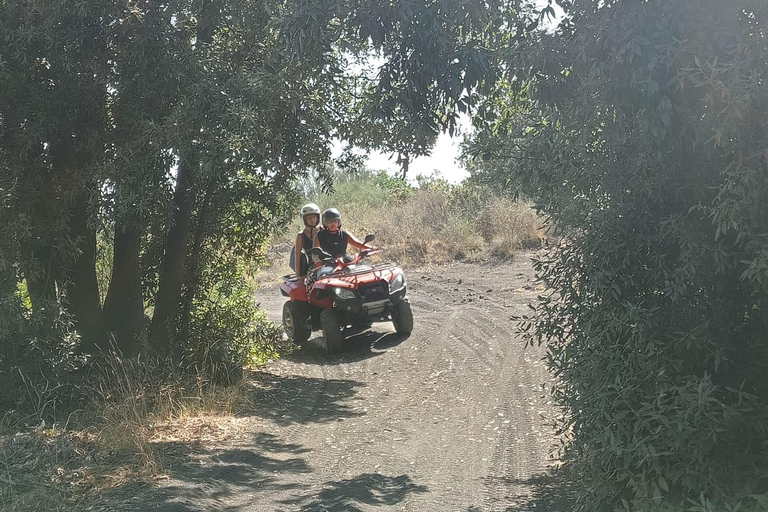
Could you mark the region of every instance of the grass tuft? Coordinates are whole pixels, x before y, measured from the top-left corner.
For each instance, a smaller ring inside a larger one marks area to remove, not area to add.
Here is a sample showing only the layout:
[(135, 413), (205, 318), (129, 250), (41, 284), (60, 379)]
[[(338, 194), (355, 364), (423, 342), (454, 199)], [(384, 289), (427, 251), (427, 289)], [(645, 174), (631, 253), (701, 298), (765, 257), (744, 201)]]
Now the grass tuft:
[[(359, 179), (340, 183), (333, 193), (310, 198), (323, 208), (338, 207), (342, 213), (344, 229), (362, 239), (366, 233), (376, 233), (376, 244), (384, 249), (384, 258), (405, 266), (448, 263), (458, 260), (508, 259), (522, 249), (539, 247), (545, 238), (540, 221), (530, 203), (496, 195), (484, 187), (469, 185), (452, 186), (442, 182), (426, 180), (420, 188), (409, 188), (396, 180), (401, 185), (394, 189), (391, 181), (365, 175)], [(275, 241), (267, 252), (268, 268), (261, 271), (254, 279), (256, 287), (276, 284), (280, 276), (291, 272), (288, 260), (295, 236), (302, 227), (298, 219), (285, 235)]]
[(49, 512), (66, 511), (95, 493), (138, 481), (152, 481), (170, 469), (162, 447), (170, 442), (215, 441), (231, 436), (248, 427), (246, 419), (237, 416), (253, 409), (250, 384), (244, 379), (228, 386), (218, 385), (212, 377), (214, 371), (198, 372), (157, 359), (122, 359), (109, 356), (94, 373), (95, 383), (80, 391), (91, 399), (81, 409), (70, 414), (66, 424), (47, 426), (45, 422), (22, 431), (16, 424), (0, 433), (0, 510), (14, 512), (39, 510)]

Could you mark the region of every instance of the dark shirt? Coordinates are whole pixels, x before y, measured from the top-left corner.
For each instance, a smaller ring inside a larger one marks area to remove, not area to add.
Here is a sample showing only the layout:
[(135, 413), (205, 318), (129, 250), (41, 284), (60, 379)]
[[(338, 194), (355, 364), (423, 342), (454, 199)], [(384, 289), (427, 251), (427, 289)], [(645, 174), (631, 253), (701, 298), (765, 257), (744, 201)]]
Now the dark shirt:
[(309, 237), (307, 235), (304, 231), (301, 232), (302, 238), (302, 251), (307, 254), (310, 252), (313, 246), (313, 240)]
[[(308, 237), (303, 230), (300, 234), (302, 237), (302, 250), (299, 255), (300, 259), (300, 275), (306, 275), (308, 268), (309, 254), (313, 245), (313, 240)], [(295, 245), (291, 252), (289, 262), (291, 269), (296, 270), (295, 260), (296, 254), (296, 248)]]
[(322, 230), (317, 233), (318, 240), (321, 248), (328, 253), (334, 258), (345, 256), (346, 254), (348, 242), (348, 236), (346, 232), (342, 230), (338, 230), (335, 234), (327, 230)]

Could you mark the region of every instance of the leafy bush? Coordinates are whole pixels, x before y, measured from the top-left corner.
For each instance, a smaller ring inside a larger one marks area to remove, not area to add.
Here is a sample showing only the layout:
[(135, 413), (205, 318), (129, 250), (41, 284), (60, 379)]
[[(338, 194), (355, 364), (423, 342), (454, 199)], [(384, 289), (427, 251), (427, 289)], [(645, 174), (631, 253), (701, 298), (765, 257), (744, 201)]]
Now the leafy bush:
[[(367, 233), (375, 233), (377, 237), (375, 244), (385, 249), (385, 257), (403, 264), (444, 263), (467, 258), (510, 257), (521, 249), (538, 247), (542, 237), (537, 216), (529, 203), (497, 194), (489, 187), (469, 184), (454, 185), (434, 176), (418, 176), (416, 188), (402, 180), (383, 173), (359, 172), (336, 183), (332, 191), (309, 198), (323, 209), (334, 206), (341, 209), (344, 229), (361, 239)], [(255, 281), (260, 284), (272, 283), (278, 274), (290, 273), (287, 254), (294, 242), (285, 240), (292, 235), (283, 234), (273, 240), (269, 256), (271, 271), (262, 271)], [(297, 232), (302, 228), (298, 219), (291, 228)]]
[(547, 343), (549, 365), (560, 381), (554, 396), (567, 413), (562, 429), (570, 441), (570, 461), (582, 511), (768, 511), (768, 380), (765, 375), (768, 298), (768, 181), (765, 146), (768, 130), (766, 3), (706, 1), (596, 2), (577, 0), (563, 3), (567, 14), (556, 32), (529, 38), (530, 45), (516, 57), (528, 60), (531, 72), (515, 67), (516, 94), (487, 107), (506, 121), (478, 136), (471, 145), (476, 170), (484, 169), (483, 178), (504, 177), (530, 195), (563, 232), (564, 241), (539, 261), (536, 270), (553, 292), (542, 299), (528, 329), (530, 343)]
[(0, 412), (10, 411), (22, 423), (37, 423), (52, 416), (62, 397), (66, 397), (71, 390), (66, 390), (67, 375), (73, 370), (82, 366), (83, 360), (76, 354), (77, 336), (72, 329), (71, 319), (60, 301), (51, 302), (37, 314), (33, 314), (24, 304), (22, 286), (17, 292), (8, 291), (5, 297), (0, 297), (0, 344), (3, 348), (0, 352)]
[(282, 329), (269, 321), (265, 312), (259, 309), (254, 297), (252, 288), (241, 279), (221, 282), (203, 297), (195, 301), (192, 319), (192, 326), (188, 342), (190, 349), (196, 354), (195, 361), (210, 361), (234, 365), (234, 370), (243, 366), (261, 366), (268, 361), (290, 351), (290, 345), (284, 343)]
[[(205, 366), (214, 365), (214, 369), (209, 367), (204, 373), (226, 371), (236, 377), (244, 366), (260, 366), (284, 353), (290, 352), (293, 345), (284, 341), (282, 329), (269, 321), (265, 312), (259, 309), (254, 293), (253, 285), (244, 276), (252, 271), (245, 259), (221, 252), (213, 245), (209, 245), (202, 255), (204, 263), (196, 285), (200, 291), (188, 305), (189, 315), (182, 314), (182, 319), (188, 318), (188, 325), (181, 324), (179, 331), (182, 348), (191, 359), (192, 364)], [(194, 283), (187, 283), (188, 294)]]

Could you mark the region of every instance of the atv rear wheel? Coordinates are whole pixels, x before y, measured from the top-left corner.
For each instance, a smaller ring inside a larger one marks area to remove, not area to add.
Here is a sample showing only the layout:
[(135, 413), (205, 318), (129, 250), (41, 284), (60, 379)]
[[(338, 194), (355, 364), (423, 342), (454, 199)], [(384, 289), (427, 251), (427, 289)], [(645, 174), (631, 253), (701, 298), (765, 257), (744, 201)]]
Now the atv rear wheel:
[(338, 352), (341, 350), (343, 342), (343, 337), (341, 332), (341, 328), (336, 311), (332, 309), (323, 309), (320, 316), (323, 335), (326, 341), (326, 350), (329, 354)]
[(414, 321), (410, 303), (407, 299), (403, 299), (394, 308), (392, 316), (392, 321), (396, 331), (399, 334), (409, 334), (412, 332)]
[(311, 335), (312, 329), (307, 325), (310, 314), (309, 303), (300, 301), (288, 301), (284, 304), (283, 311), (283, 328), (289, 340), (295, 344), (305, 343)]

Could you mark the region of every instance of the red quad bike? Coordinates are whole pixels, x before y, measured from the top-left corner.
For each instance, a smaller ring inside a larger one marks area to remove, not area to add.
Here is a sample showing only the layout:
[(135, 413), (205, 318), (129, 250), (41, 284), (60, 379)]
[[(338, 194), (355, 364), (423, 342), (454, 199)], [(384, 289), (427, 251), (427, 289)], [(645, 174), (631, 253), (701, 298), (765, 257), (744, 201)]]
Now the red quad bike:
[[(362, 263), (363, 259), (379, 251), (364, 249), (352, 256), (334, 259), (320, 248), (312, 248), (312, 255), (325, 265), (317, 271), (317, 276), (308, 297), (305, 281), (292, 274), (284, 276), (280, 289), (282, 294), (289, 298), (283, 309), (283, 327), (289, 339), (297, 344), (307, 341), (314, 330), (322, 329), (328, 354), (341, 351), (345, 335), (352, 329), (369, 326), (373, 321), (392, 321), (397, 333), (408, 334), (413, 330), (413, 317), (410, 304), (406, 296), (406, 281), (404, 271), (393, 263), (367, 265)], [(374, 235), (366, 235), (365, 243), (374, 239)]]

